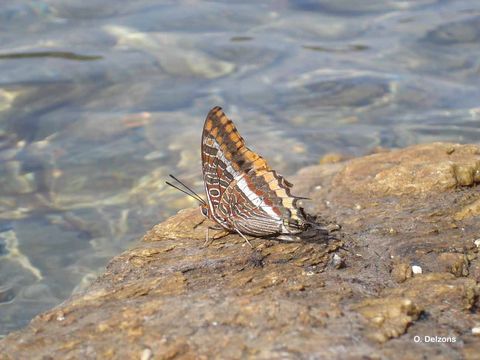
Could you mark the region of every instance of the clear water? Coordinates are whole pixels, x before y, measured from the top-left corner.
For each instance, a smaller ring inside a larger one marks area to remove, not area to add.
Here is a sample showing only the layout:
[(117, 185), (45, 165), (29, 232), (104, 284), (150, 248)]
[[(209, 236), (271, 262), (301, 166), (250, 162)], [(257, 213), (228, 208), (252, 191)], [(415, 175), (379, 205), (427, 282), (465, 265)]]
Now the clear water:
[(412, 0), (396, 1), (314, 0), (241, 1), (182, 1), (34, 0), (0, 2), (0, 335), (25, 326), (32, 317), (87, 285), (112, 257), (132, 245), (151, 226), (193, 202), (163, 184), (168, 173), (174, 173), (200, 190), (201, 186), (199, 141), (204, 117), (210, 108), (219, 104), (235, 122), (250, 146), (265, 156), (273, 167), (288, 175), (303, 166), (316, 163), (327, 151), (359, 156), (377, 147), (399, 147), (430, 141), (477, 142), (480, 138), (480, 5), (479, 1)]

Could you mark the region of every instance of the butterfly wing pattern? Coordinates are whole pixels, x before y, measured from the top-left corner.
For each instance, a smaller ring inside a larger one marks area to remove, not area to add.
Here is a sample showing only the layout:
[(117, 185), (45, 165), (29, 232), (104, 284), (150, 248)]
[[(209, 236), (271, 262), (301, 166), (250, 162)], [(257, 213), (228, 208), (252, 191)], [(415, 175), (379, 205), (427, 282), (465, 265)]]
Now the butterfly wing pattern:
[(224, 113), (220, 107), (214, 107), (207, 116), (203, 129), (201, 147), (203, 176), (207, 201), (207, 205), (203, 208), (203, 213), (229, 231), (260, 237), (274, 237), (284, 240), (296, 240), (295, 234), (301, 233), (309, 226), (302, 209), (297, 206), (298, 197), (292, 195), (290, 191), (292, 185), (268, 165), (264, 158), (249, 149), (233, 123)]

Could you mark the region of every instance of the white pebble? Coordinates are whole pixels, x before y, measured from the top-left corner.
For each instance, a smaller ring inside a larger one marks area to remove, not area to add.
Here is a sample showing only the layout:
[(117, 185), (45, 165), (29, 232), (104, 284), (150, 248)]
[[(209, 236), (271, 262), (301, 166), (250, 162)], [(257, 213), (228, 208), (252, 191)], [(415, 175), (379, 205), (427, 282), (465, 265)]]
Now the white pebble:
[(64, 321), (65, 319), (64, 313), (61, 311), (58, 313), (57, 314), (56, 320), (59, 321)]
[(412, 268), (413, 275), (414, 274), (422, 274), (423, 271), (421, 267), (417, 265), (413, 265)]
[(476, 335), (479, 336), (480, 334), (480, 326), (472, 328), (472, 335)]
[(480, 237), (478, 240), (477, 238), (474, 242), (475, 245), (480, 248)]
[(331, 262), (334, 267), (338, 269), (343, 268), (345, 266), (343, 258), (337, 254), (334, 254)]
[(142, 352), (141, 356), (141, 360), (150, 360), (153, 354), (151, 349), (147, 348), (145, 348)]

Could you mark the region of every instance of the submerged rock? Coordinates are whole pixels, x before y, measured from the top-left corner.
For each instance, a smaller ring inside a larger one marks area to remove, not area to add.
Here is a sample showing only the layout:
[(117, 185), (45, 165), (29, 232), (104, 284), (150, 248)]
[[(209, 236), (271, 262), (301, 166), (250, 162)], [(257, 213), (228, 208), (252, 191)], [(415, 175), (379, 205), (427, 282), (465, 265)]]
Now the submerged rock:
[[(198, 209), (187, 209), (153, 228), (135, 247), (114, 258), (93, 285), (52, 310), (38, 316), (25, 329), (12, 333), (0, 341), (0, 359), (57, 357), (62, 358), (139, 358), (146, 359), (199, 358), (383, 358), (396, 359), (425, 357), (446, 358), (475, 358), (480, 352), (477, 329), (480, 323), (479, 304), (480, 263), (477, 242), (480, 231), (480, 220), (474, 206), (480, 199), (478, 175), (480, 160), (480, 146), (436, 143), (376, 154), (347, 161), (317, 165), (301, 170), (294, 180), (296, 193), (313, 199), (304, 206), (324, 224), (339, 224), (332, 240), (315, 243), (285, 243), (273, 240), (251, 239), (253, 249), (238, 235), (229, 235), (204, 246), (207, 227), (213, 225), (202, 217)], [(423, 272), (413, 275), (412, 267), (420, 267)]]

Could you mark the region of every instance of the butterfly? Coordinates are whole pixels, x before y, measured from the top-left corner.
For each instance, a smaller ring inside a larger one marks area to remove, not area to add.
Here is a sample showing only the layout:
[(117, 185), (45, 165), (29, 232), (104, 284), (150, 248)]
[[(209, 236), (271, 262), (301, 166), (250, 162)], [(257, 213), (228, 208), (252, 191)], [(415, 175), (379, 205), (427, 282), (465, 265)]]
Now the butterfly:
[[(313, 224), (306, 219), (305, 211), (296, 203), (301, 199), (306, 199), (291, 194), (292, 184), (270, 167), (264, 158), (248, 148), (232, 121), (225, 114), (221, 108), (217, 106), (210, 110), (204, 123), (201, 141), (201, 153), (202, 169), (205, 192), (207, 201), (205, 201), (197, 194), (173, 176), (172, 177), (191, 192), (187, 194), (197, 199), (201, 204), (201, 211), (204, 216), (220, 225), (227, 232), (240, 234), (250, 245), (246, 235), (257, 237), (270, 237), (290, 241), (298, 240), (297, 235), (303, 232)], [(181, 191), (186, 192), (168, 182), (167, 183)]]

